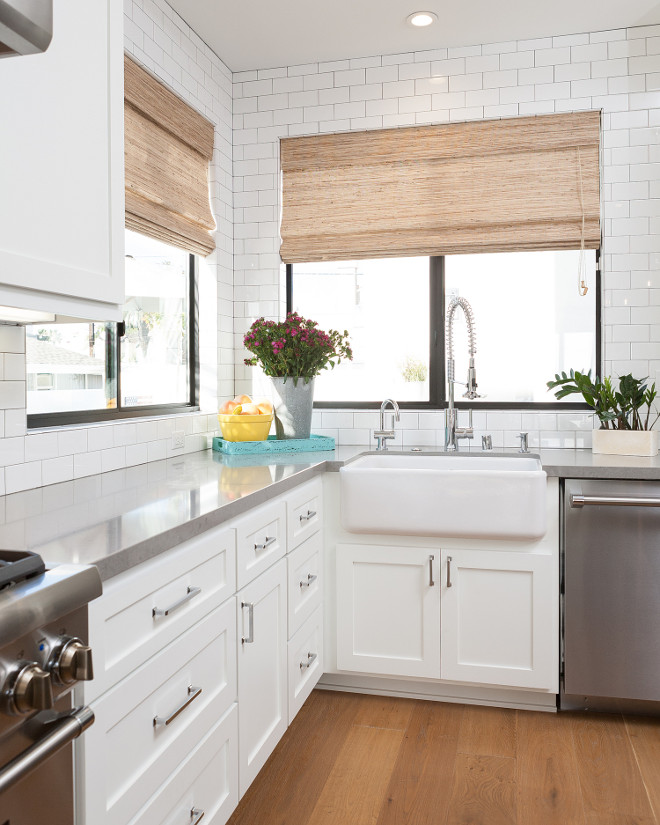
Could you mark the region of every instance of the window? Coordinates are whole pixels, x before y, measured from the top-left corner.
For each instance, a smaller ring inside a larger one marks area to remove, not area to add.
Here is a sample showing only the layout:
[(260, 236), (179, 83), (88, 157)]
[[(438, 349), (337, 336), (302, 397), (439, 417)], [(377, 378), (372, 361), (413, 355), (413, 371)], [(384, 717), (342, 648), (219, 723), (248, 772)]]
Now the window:
[(425, 257), (403, 259), (382, 259), (348, 262), (293, 265), (293, 308), (305, 317), (314, 318), (324, 330), (331, 328), (349, 331), (354, 357), (353, 362), (344, 362), (332, 371), (323, 373), (315, 380), (315, 398), (320, 401), (373, 401), (391, 396), (404, 401), (429, 400), (429, 259)]
[[(444, 318), (448, 302), (456, 294), (468, 299), (474, 311), (477, 339), (476, 363), (478, 388), (483, 397), (469, 404), (487, 407), (567, 405), (547, 395), (546, 383), (558, 371), (572, 367), (599, 372), (599, 288), (596, 251), (584, 251), (589, 291), (586, 297), (578, 296), (577, 279), (580, 251), (566, 250), (368, 260), (336, 263), (294, 264), (287, 266), (289, 308), (318, 321), (321, 327), (349, 330), (355, 358), (318, 377), (314, 397), (321, 406), (373, 406), (389, 395), (414, 407), (442, 407), (446, 402)], [(457, 380), (464, 381), (467, 374), (467, 338), (461, 309), (455, 315), (454, 348)], [(456, 400), (463, 394), (457, 386)]]
[(78, 422), (172, 411), (195, 405), (196, 335), (194, 257), (187, 252), (127, 230), (126, 235), (126, 297), (122, 324), (81, 323), (28, 326), (26, 342), (28, 422), (30, 426)]

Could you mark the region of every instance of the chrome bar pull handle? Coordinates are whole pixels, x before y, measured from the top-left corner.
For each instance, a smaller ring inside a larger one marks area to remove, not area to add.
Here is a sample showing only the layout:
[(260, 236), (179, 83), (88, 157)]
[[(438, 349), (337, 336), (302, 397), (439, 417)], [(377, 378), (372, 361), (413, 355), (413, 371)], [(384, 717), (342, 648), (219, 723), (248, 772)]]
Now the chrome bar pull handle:
[(255, 543), (254, 546), (255, 551), (262, 551), (277, 541), (277, 536), (269, 537), (267, 536), (264, 542), (259, 544), (260, 543)]
[(249, 603), (241, 602), (241, 607), (242, 609), (246, 607), (248, 608), (248, 628), (249, 628), (247, 636), (242, 637), (242, 643), (247, 644), (254, 642), (254, 603)]
[(317, 659), (318, 655), (317, 653), (308, 652), (306, 661), (300, 663), (300, 667), (301, 671), (311, 666), (313, 662)]
[(433, 587), (435, 584), (433, 577), (433, 563), (435, 556), (430, 554), (428, 561), (429, 567), (429, 586)]
[(307, 580), (304, 580), (300, 581), (300, 586), (301, 588), (305, 587), (309, 587), (313, 582), (317, 580), (318, 576), (315, 574), (308, 574), (307, 576)]
[(190, 812), (190, 825), (197, 825), (201, 821), (204, 816), (204, 810), (193, 807)]
[(168, 616), (173, 612), (197, 596), (202, 592), (200, 587), (194, 586), (188, 586), (187, 588), (186, 595), (181, 598), (166, 608), (162, 608), (154, 607), (152, 611), (152, 616), (154, 617)]
[(660, 498), (654, 497), (643, 498), (623, 496), (595, 496), (572, 494), (570, 500), (571, 507), (580, 508), (588, 505), (609, 506), (628, 506), (651, 507), (660, 507)]
[(317, 515), (316, 511), (310, 510), (308, 510), (306, 514), (301, 514), (299, 518), (300, 518), (300, 522), (307, 521), (311, 519)]
[(452, 557), (447, 555), (446, 564), (446, 575), (447, 573), (446, 584), (447, 588), (452, 587), (451, 576), (451, 567)]
[(189, 685), (187, 698), (167, 717), (155, 716), (153, 719), (153, 726), (155, 727), (168, 726), (201, 694), (203, 688)]

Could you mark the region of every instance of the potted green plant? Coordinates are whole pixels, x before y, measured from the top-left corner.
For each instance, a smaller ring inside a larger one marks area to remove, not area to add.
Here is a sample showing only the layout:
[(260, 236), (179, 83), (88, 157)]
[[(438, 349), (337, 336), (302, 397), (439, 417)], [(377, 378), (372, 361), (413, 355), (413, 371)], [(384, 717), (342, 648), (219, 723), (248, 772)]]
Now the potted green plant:
[(290, 312), (282, 323), (258, 318), (251, 326), (244, 338), (244, 346), (253, 356), (243, 361), (248, 366), (260, 366), (265, 374), (271, 378), (274, 398), (276, 431), (278, 438), (309, 438), (313, 403), (314, 378), (324, 370), (331, 368), (345, 359), (352, 360), (352, 353), (346, 329), (343, 333), (331, 329), (327, 333), (319, 329), (317, 322), (302, 317), (294, 312)]
[(658, 454), (658, 433), (652, 429), (660, 416), (652, 407), (657, 395), (655, 383), (648, 387), (645, 379), (638, 379), (629, 374), (620, 376), (617, 386), (609, 376), (601, 380), (597, 376), (592, 379), (590, 371), (583, 373), (572, 370), (556, 374), (554, 380), (547, 382), (548, 390), (555, 390), (555, 395), (559, 400), (571, 394), (579, 394), (594, 411), (600, 422), (600, 428), (593, 430), (592, 452), (598, 453), (650, 456)]

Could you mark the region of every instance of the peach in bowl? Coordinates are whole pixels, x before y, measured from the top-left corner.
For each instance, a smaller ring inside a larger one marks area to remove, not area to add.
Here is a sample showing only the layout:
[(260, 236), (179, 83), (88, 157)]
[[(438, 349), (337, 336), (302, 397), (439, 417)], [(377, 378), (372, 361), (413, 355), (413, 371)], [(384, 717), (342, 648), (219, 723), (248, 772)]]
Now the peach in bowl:
[(274, 415), (272, 405), (267, 401), (255, 403), (246, 395), (241, 395), (232, 400), (225, 402), (220, 408), (218, 419), (224, 439), (231, 442), (246, 441), (262, 441), (267, 439)]

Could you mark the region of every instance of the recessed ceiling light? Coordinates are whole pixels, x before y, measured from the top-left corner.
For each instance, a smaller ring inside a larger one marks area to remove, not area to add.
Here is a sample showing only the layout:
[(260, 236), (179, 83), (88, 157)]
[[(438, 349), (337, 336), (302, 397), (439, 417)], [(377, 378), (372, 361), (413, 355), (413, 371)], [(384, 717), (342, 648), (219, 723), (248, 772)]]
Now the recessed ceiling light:
[(419, 11), (408, 16), (407, 21), (408, 24), (415, 27), (425, 27), (430, 25), (437, 20), (437, 16), (435, 13), (427, 11)]

